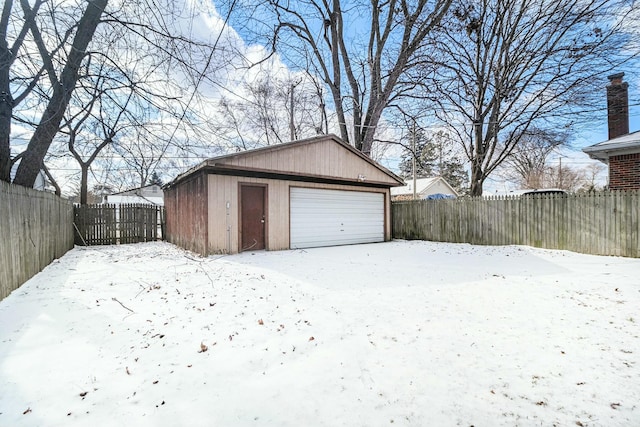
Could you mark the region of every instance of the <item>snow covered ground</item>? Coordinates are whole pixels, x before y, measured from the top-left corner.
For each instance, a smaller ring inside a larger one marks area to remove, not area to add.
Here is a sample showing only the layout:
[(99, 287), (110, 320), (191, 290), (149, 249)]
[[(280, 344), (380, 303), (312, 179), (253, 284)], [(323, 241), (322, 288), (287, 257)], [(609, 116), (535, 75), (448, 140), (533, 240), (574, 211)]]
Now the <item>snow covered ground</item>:
[(517, 247), (483, 247), (460, 244), (394, 241), (390, 243), (290, 251), (246, 253), (232, 256), (201, 258), (165, 243), (76, 248), (0, 302), (0, 426), (375, 426), (398, 425), (433, 426), (640, 426), (640, 260)]

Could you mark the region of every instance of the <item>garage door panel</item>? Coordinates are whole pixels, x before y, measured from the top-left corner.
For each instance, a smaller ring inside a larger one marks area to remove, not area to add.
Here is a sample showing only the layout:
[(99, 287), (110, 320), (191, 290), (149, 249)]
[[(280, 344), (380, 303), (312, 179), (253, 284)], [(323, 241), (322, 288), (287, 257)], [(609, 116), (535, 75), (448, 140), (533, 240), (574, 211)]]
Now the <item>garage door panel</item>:
[(291, 248), (298, 248), (326, 246), (384, 241), (384, 195), (379, 193), (299, 188), (292, 188), (290, 203), (290, 234)]

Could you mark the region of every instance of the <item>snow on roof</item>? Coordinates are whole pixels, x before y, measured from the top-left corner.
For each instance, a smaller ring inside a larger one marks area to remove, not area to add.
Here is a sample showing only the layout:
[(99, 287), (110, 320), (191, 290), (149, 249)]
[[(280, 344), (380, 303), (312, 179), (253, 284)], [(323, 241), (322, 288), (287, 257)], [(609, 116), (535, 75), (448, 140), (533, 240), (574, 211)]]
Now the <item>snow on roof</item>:
[[(424, 192), (437, 183), (441, 182), (447, 187), (451, 189), (451, 194), (457, 195), (454, 189), (441, 177), (431, 177), (427, 178), (422, 178), (416, 179), (416, 194), (420, 194)], [(402, 195), (406, 195), (413, 194), (413, 179), (408, 179), (410, 180), (405, 180), (406, 185), (399, 187), (391, 187), (391, 196)]]
[(121, 194), (107, 195), (105, 198), (105, 203), (117, 204), (134, 203), (149, 204), (153, 204), (159, 206), (164, 206), (164, 199), (162, 193), (157, 196), (151, 196), (128, 194)]
[(156, 184), (149, 184), (144, 186), (138, 187), (123, 191), (114, 193), (111, 195), (119, 195), (156, 196), (158, 195), (163, 196), (163, 191), (160, 185)]
[(640, 152), (640, 131), (635, 131), (591, 146), (583, 148), (583, 152), (587, 154), (592, 158), (606, 162), (611, 154), (618, 155)]

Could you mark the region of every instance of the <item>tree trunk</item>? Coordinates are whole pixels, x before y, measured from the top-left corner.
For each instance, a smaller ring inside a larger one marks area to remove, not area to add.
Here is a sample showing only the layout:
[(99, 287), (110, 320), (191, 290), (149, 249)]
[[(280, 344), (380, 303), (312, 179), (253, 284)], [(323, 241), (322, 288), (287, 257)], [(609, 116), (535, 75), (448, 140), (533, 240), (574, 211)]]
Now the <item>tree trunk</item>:
[(88, 193), (88, 172), (89, 164), (81, 164), (81, 174), (80, 197), (80, 205), (87, 205)]
[[(12, 100), (11, 95), (8, 89), (8, 70), (0, 72), (0, 86), (1, 84), (0, 95), (0, 180), (9, 182), (10, 180), (11, 163), (10, 140), (12, 113)], [(5, 83), (5, 73), (6, 77), (6, 86)]]
[(10, 88), (10, 65), (12, 61), (12, 52), (10, 51), (6, 37), (6, 33), (8, 24), (8, 18), (12, 5), (12, 1), (5, 1), (0, 31), (3, 33), (0, 39), (0, 180), (10, 182), (11, 157), (10, 148), (10, 134), (13, 105), (13, 101)]
[[(44, 158), (57, 132), (78, 79), (78, 72), (85, 54), (86, 49), (91, 40), (100, 21), (101, 16), (107, 5), (107, 0), (90, 0), (87, 5), (84, 14), (80, 20), (67, 63), (65, 65), (58, 85), (53, 88), (53, 93), (48, 105), (30, 141), (18, 168), (14, 183), (28, 187), (32, 187), (43, 164)], [(33, 30), (31, 35), (36, 36)]]
[(483, 190), (484, 174), (481, 165), (472, 162), (471, 175), (470, 196), (475, 197), (482, 196)]
[(370, 157), (373, 146), (374, 139), (375, 135), (375, 131), (379, 123), (383, 110), (387, 106), (379, 104), (375, 107), (371, 115), (367, 117), (364, 134), (364, 136), (361, 141), (361, 145), (360, 149), (366, 156)]
[(51, 184), (55, 189), (55, 194), (60, 197), (61, 195), (61, 189), (54, 177), (51, 174), (48, 168), (44, 167), (43, 169), (45, 173)]
[(475, 145), (473, 153), (473, 157), (471, 160), (471, 177), (470, 194), (472, 197), (481, 196), (483, 191), (483, 182), (486, 177), (483, 169), (486, 153), (484, 142), (483, 127), (483, 120), (478, 112), (477, 112), (473, 128), (473, 142)]

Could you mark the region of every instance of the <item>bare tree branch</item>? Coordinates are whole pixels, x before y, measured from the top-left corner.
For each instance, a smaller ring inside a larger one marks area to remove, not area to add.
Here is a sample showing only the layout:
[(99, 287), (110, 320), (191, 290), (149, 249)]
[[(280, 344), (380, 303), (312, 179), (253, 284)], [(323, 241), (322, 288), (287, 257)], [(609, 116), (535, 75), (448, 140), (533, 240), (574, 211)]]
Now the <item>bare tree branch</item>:
[(430, 101), (437, 105), (436, 117), (456, 135), (471, 164), (471, 195), (481, 195), (484, 180), (519, 148), (524, 137), (537, 128), (571, 126), (570, 120), (559, 118), (558, 113), (576, 115), (584, 106), (594, 102), (593, 97), (603, 76), (637, 56), (626, 48), (629, 14), (633, 7), (632, 0), (456, 0), (452, 6), (452, 12), (430, 36), (431, 47), (427, 54), (435, 61), (422, 64), (415, 78), (428, 77), (420, 81), (431, 91)]

